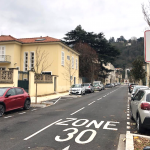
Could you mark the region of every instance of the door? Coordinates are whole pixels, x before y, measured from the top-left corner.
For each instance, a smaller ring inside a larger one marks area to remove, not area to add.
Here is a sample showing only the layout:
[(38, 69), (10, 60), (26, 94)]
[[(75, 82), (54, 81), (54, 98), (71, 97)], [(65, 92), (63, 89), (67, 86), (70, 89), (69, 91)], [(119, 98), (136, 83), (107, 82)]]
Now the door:
[(0, 61), (5, 61), (5, 47), (4, 46), (0, 46)]
[(56, 85), (57, 79), (58, 78), (54, 77), (54, 92), (56, 92)]
[(5, 98), (6, 110), (6, 111), (15, 109), (17, 105), (16, 103), (17, 97), (15, 90), (13, 88), (11, 89), (5, 94), (8, 95), (10, 94), (10, 96)]
[(20, 88), (15, 88), (17, 97), (16, 102), (17, 106), (15, 107), (19, 108), (24, 107), (25, 98), (24, 97), (24, 91)]

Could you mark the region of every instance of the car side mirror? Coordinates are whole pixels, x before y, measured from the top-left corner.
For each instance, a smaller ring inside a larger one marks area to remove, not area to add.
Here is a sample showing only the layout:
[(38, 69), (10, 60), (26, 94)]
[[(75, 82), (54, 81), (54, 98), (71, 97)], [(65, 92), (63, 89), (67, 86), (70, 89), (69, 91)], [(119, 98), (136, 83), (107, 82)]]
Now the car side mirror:
[(5, 97), (7, 97), (11, 96), (11, 94), (6, 94)]

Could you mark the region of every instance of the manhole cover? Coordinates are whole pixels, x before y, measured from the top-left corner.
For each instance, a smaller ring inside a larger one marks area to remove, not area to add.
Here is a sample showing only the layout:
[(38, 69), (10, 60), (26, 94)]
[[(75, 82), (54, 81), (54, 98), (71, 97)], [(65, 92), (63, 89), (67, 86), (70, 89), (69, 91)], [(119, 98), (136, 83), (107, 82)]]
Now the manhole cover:
[(55, 150), (55, 149), (48, 147), (38, 147), (30, 149), (31, 150)]

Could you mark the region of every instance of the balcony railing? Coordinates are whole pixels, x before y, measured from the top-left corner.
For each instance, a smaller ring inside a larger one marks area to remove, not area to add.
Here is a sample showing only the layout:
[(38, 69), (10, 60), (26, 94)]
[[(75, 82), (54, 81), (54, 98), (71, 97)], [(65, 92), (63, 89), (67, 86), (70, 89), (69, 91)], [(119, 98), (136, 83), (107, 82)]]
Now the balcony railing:
[(0, 55), (0, 63), (11, 63), (11, 56), (9, 55)]

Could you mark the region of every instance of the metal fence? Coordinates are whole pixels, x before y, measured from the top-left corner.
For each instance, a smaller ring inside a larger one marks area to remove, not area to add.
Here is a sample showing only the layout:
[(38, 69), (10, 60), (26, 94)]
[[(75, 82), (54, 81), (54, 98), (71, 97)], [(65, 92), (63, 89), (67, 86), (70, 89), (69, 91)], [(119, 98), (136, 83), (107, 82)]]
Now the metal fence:
[(12, 70), (8, 71), (0, 70), (0, 83), (13, 83), (13, 71)]
[(35, 83), (53, 83), (53, 78), (52, 77), (54, 76), (47, 74), (36, 74), (35, 72)]

